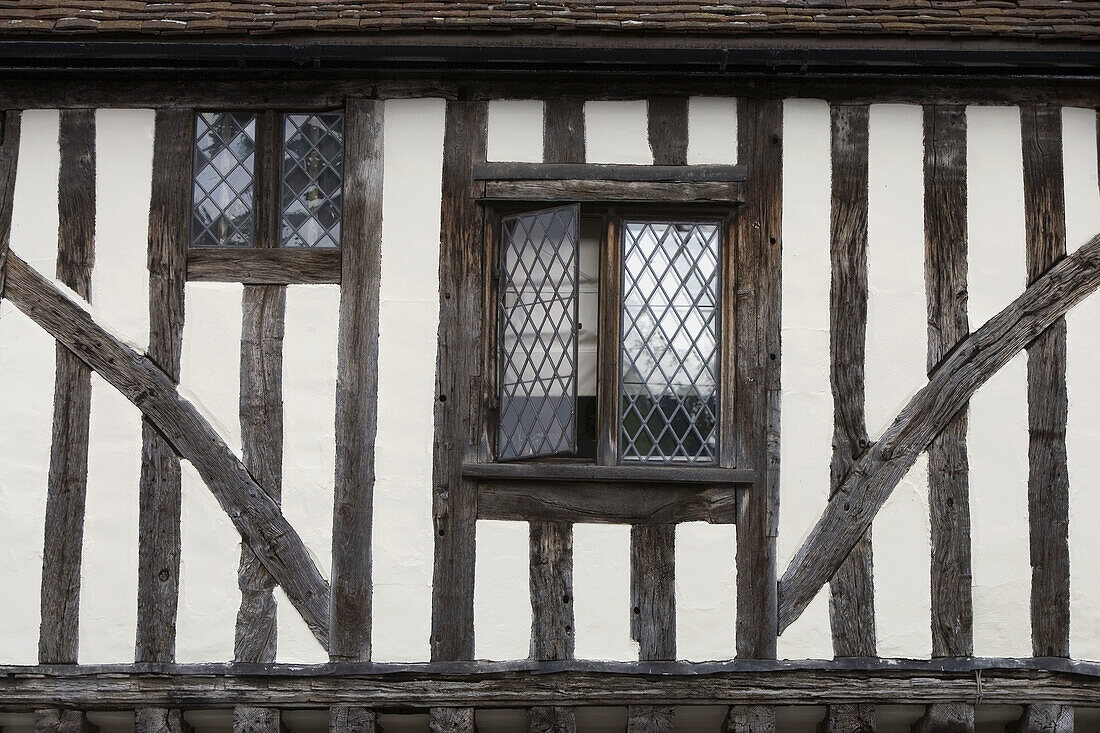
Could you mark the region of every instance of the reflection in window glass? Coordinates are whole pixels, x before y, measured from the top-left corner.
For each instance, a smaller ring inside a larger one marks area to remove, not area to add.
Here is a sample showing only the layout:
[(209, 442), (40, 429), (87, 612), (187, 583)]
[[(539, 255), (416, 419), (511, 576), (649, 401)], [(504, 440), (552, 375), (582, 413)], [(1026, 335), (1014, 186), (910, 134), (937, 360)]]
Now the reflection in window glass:
[(284, 146), (283, 150), (280, 243), (284, 247), (317, 248), (335, 248), (340, 246), (343, 160), (343, 115), (339, 113), (321, 114), (288, 114), (284, 116)]
[(624, 221), (623, 227), (623, 291), (620, 378), (620, 458), (624, 461), (713, 463), (716, 457), (718, 349), (718, 274), (719, 226), (715, 223), (701, 223)]
[(204, 112), (197, 115), (193, 169), (191, 244), (197, 247), (212, 246), (251, 247), (254, 239), (254, 189), (256, 118), (252, 113)]

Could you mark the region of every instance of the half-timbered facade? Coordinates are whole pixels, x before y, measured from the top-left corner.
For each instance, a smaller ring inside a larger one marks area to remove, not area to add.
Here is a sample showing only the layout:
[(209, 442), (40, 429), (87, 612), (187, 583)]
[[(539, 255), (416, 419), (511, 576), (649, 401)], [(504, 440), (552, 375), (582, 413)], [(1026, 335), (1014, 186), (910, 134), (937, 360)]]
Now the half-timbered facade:
[(474, 730), (997, 731), (1100, 731), (1100, 390), (1100, 182), (1100, 6), (1066, 1), (608, 3), (0, 2), (0, 589), (0, 729), (126, 731)]

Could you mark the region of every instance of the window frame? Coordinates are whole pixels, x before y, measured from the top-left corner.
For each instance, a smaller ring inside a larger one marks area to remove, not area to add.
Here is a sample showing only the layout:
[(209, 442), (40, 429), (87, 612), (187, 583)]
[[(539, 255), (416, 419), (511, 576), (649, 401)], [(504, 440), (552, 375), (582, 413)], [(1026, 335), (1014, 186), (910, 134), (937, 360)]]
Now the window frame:
[[(484, 244), (485, 248), (483, 368), (485, 405), (478, 462), (509, 467), (501, 473), (527, 474), (550, 473), (563, 466), (605, 467), (607, 475), (635, 476), (655, 468), (701, 476), (737, 467), (734, 455), (738, 429), (753, 429), (749, 426), (736, 426), (735, 404), (738, 394), (733, 343), (739, 285), (736, 281), (735, 255), (737, 250), (737, 205), (728, 203), (660, 202), (610, 202), (542, 200), (484, 202)], [(597, 433), (595, 461), (573, 456), (535, 457), (497, 461), (500, 382), (502, 362), (497, 300), (500, 277), (503, 218), (576, 203), (580, 206), (580, 221), (598, 220), (603, 233), (600, 240), (597, 365)], [(623, 222), (639, 220), (718, 224), (720, 241), (717, 266), (719, 310), (716, 316), (718, 345), (716, 450), (713, 462), (693, 461), (624, 461), (620, 459), (621, 415), (621, 357), (623, 260), (622, 233)]]

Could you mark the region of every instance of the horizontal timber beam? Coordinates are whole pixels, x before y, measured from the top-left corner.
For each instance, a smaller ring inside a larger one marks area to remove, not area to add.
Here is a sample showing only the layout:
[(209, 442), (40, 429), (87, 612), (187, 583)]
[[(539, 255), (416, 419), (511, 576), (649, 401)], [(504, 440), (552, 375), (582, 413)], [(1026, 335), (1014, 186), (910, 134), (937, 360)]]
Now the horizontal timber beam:
[(588, 180), (627, 182), (743, 182), (747, 180), (746, 165), (645, 165), (578, 163), (505, 163), (491, 162), (475, 164), (473, 171), (475, 180), (529, 180), (533, 181)]
[(779, 581), (778, 622), (780, 632), (795, 621), (821, 588), (835, 574), (899, 482), (920, 455), (967, 403), (975, 391), (1068, 311), (1100, 287), (1100, 233), (1031, 283), (1023, 293), (976, 331), (958, 343), (931, 374), (928, 383), (915, 394), (878, 441), (862, 455), (841, 487), (833, 494), (823, 514)]
[(4, 297), (130, 400), (163, 436), (180, 457), (191, 462), (254, 553), (280, 585), (321, 644), (327, 648), (329, 625), (329, 587), (294, 529), (282, 515), (277, 505), (264, 491), (192, 403), (181, 398), (171, 378), (146, 355), (139, 354), (99, 326), (91, 315), (14, 253), (8, 251), (4, 271), (6, 278)]
[(129, 665), (0, 667), (0, 711), (28, 710), (48, 705), (86, 709), (120, 709), (143, 706), (192, 708), (258, 705), (269, 707), (320, 708), (343, 704), (368, 704), (375, 709), (421, 709), (433, 706), (504, 708), (568, 703), (578, 705), (646, 705), (843, 704), (857, 702), (881, 704), (923, 704), (973, 702), (979, 694), (984, 704), (1018, 704), (1033, 700), (1062, 705), (1094, 706), (1100, 703), (1100, 664), (1043, 658), (1026, 660), (970, 659), (924, 660), (884, 660), (862, 659), (794, 661), (741, 660), (715, 663), (657, 662), (453, 662), (416, 664), (236, 665)]
[(187, 254), (187, 280), (194, 281), (237, 282), (248, 284), (338, 284), (341, 280), (341, 251), (334, 249), (293, 249), (191, 248)]
[(477, 519), (497, 520), (623, 524), (672, 524), (691, 521), (704, 521), (716, 524), (735, 524), (737, 511), (736, 490), (733, 486), (721, 487), (633, 485), (559, 482), (548, 481), (507, 483), (481, 482), (478, 489)]

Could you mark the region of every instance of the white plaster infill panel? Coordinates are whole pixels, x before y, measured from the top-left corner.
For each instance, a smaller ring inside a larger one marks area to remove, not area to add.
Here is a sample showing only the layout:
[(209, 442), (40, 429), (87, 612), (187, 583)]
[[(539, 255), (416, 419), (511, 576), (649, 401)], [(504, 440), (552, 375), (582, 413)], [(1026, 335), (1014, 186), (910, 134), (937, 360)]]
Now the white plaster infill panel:
[(540, 100), (493, 100), (488, 103), (487, 140), (487, 160), (491, 162), (543, 162), (543, 152), (544, 103)]
[(648, 108), (645, 100), (631, 101), (589, 101), (584, 104), (586, 151), (586, 162), (593, 163), (652, 165), (653, 159), (648, 140)]
[(709, 164), (736, 164), (738, 160), (737, 111), (737, 99), (730, 97), (690, 97), (688, 107), (688, 140), (687, 161), (688, 165)]

